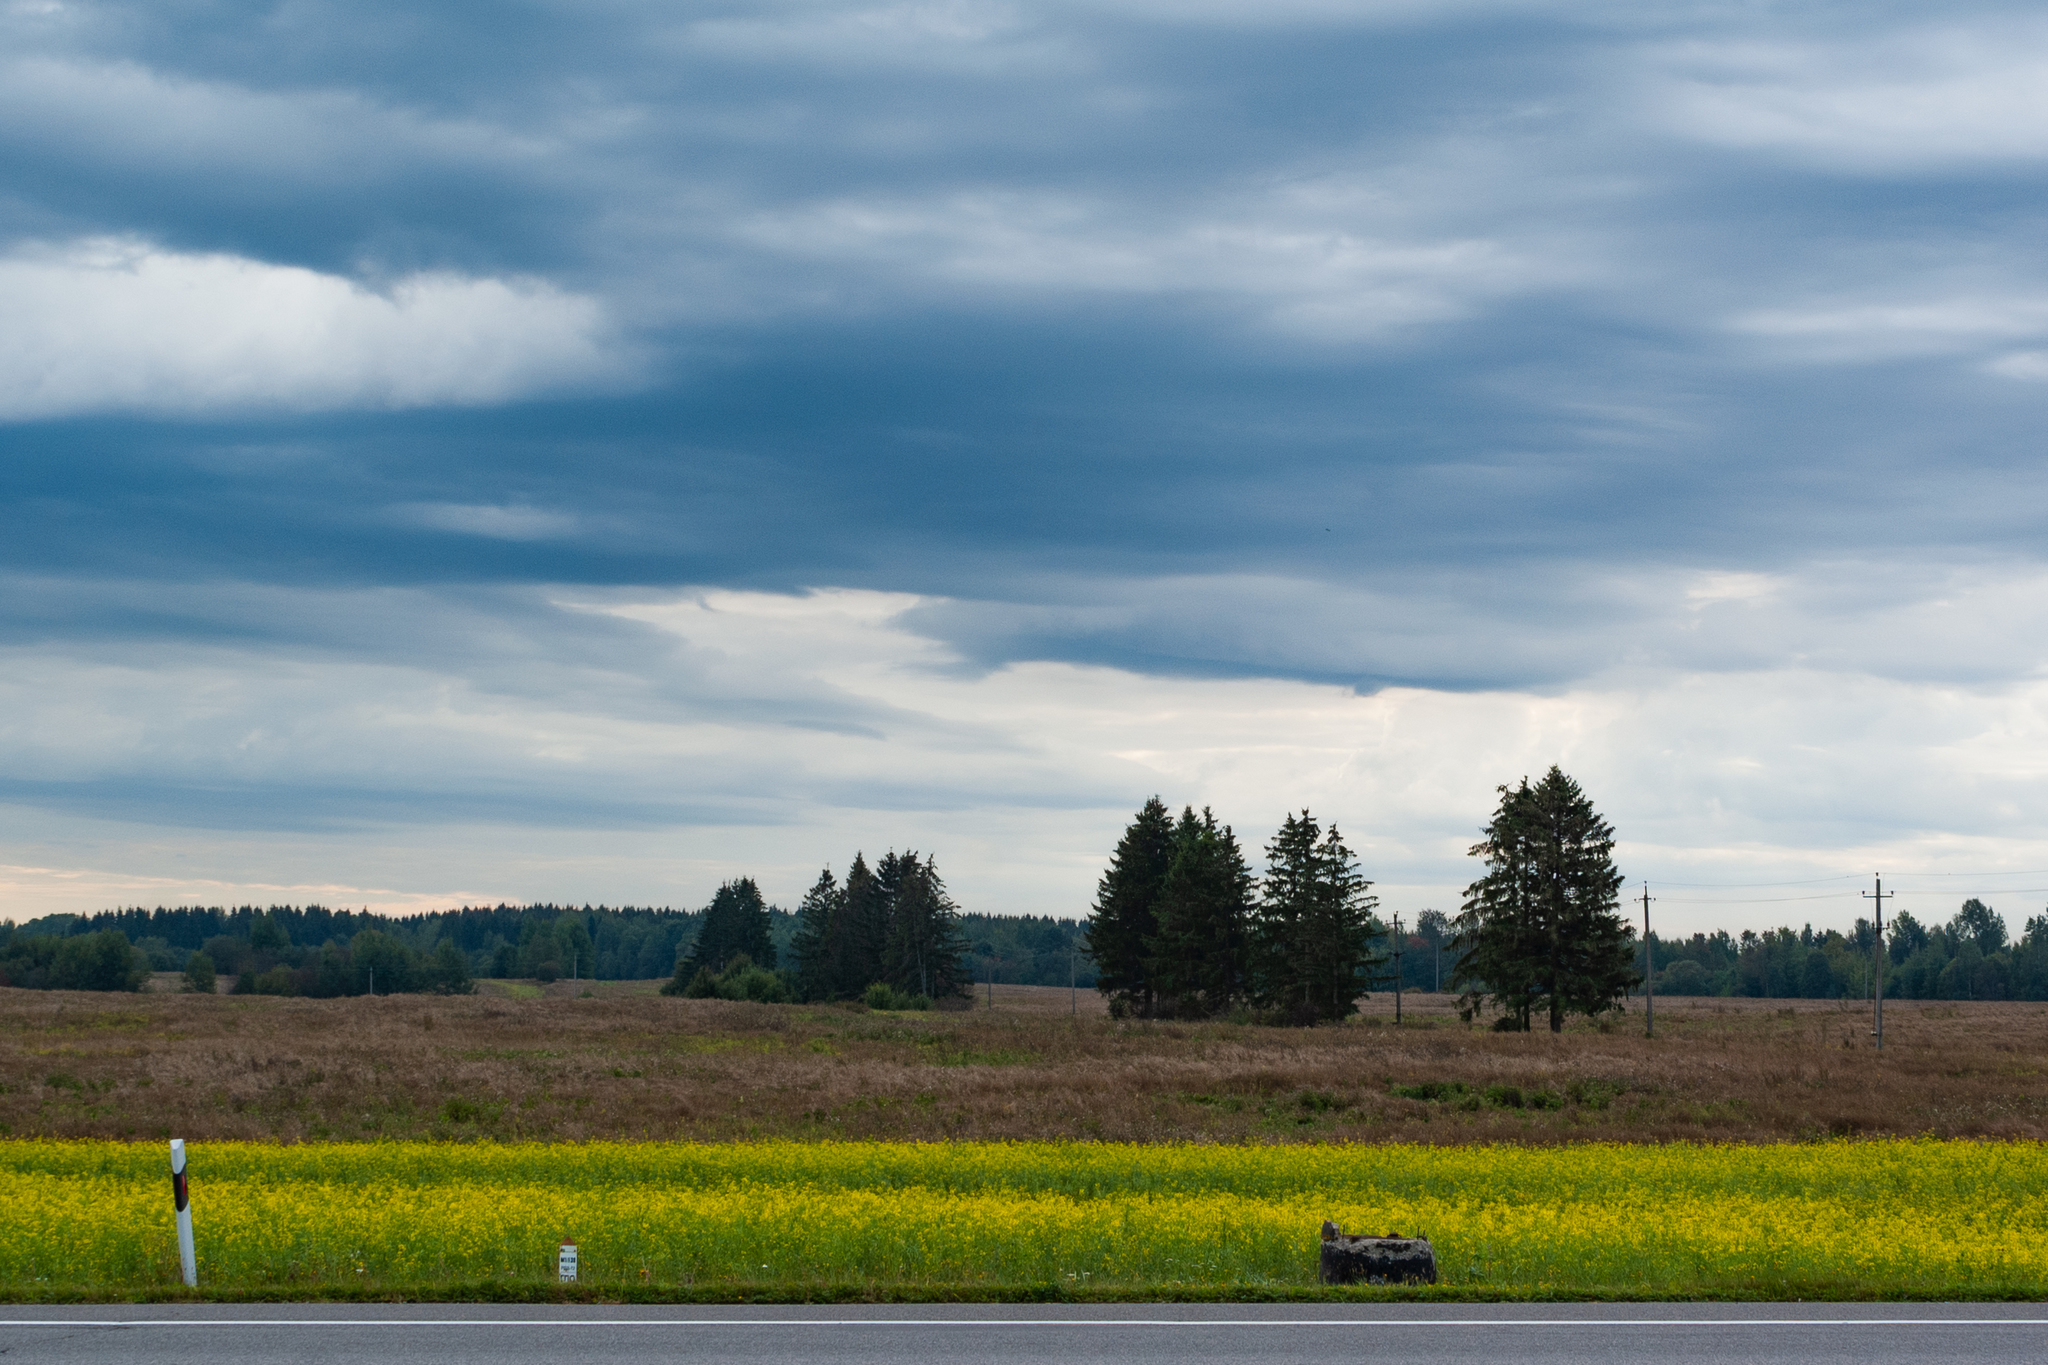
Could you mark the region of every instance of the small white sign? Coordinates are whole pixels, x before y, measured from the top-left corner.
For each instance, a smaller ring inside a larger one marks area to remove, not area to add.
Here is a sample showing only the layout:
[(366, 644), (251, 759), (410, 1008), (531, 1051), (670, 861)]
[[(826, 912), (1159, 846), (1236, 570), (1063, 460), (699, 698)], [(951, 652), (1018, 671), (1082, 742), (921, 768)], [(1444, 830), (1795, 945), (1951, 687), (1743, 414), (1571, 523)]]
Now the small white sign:
[(574, 1242), (563, 1242), (560, 1247), (558, 1261), (558, 1277), (561, 1282), (572, 1282), (578, 1279), (578, 1248)]

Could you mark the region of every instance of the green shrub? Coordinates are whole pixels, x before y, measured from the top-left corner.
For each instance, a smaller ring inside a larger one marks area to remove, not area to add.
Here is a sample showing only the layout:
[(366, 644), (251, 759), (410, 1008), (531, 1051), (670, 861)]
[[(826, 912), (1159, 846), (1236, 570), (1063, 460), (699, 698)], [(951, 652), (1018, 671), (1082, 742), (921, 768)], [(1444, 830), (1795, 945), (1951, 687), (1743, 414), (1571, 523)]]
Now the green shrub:
[(215, 965), (211, 957), (201, 951), (194, 951), (188, 957), (184, 967), (184, 990), (189, 993), (214, 994), (217, 988), (217, 977)]
[(58, 989), (105, 991), (137, 991), (147, 981), (150, 969), (147, 958), (134, 950), (126, 936), (117, 930), (108, 929), (93, 934), (66, 938), (59, 943), (50, 967), (49, 984)]
[(925, 995), (899, 991), (885, 982), (878, 981), (871, 984), (863, 994), (863, 1001), (870, 1009), (896, 1011), (910, 1010), (917, 1011), (930, 1010), (933, 1002)]
[(1597, 1079), (1579, 1079), (1571, 1082), (1566, 1086), (1565, 1096), (1573, 1103), (1592, 1110), (1606, 1110), (1623, 1088), (1618, 1083)]
[(289, 968), (278, 966), (256, 975), (250, 986), (250, 993), (262, 995), (289, 996), (297, 994), (297, 985), (294, 973)]
[(1524, 1095), (1518, 1087), (1501, 1083), (1486, 1088), (1482, 1096), (1486, 1102), (1497, 1107), (1518, 1109), (1524, 1107)]
[(684, 984), (673, 979), (662, 988), (664, 994), (678, 995), (698, 999), (719, 997), (718, 978), (708, 966), (698, 968), (695, 974)]
[(502, 1105), (472, 1101), (458, 1097), (447, 1100), (440, 1108), (440, 1118), (451, 1124), (471, 1123), (476, 1124), (487, 1124), (496, 1121), (502, 1109)]
[(692, 977), (678, 988), (678, 982), (673, 979), (662, 988), (662, 994), (685, 996), (691, 998), (713, 998), (771, 1003), (787, 1003), (793, 998), (787, 981), (781, 974), (756, 964), (745, 954), (738, 954), (727, 963), (723, 972), (715, 974), (707, 967), (700, 967)]
[(1452, 1100), (1466, 1095), (1469, 1089), (1463, 1082), (1448, 1082), (1432, 1081), (1403, 1086), (1399, 1085), (1391, 1087), (1391, 1092), (1394, 1096), (1424, 1101)]

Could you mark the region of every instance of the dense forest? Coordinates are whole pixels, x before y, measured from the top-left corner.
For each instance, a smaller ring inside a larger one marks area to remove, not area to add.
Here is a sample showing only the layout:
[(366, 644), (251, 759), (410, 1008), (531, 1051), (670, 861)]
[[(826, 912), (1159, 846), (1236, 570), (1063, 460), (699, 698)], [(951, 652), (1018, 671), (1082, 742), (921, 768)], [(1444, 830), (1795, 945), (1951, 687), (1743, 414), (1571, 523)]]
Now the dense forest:
[[(500, 904), (402, 917), (310, 906), (127, 908), (87, 916), (55, 915), (18, 925), (0, 924), (0, 985), (64, 989), (138, 990), (151, 972), (186, 972), (196, 952), (227, 987), (251, 993), (349, 995), (466, 990), (475, 978), (644, 980), (669, 977), (695, 946), (707, 911), (669, 908)], [(970, 980), (1065, 986), (1071, 965), (1079, 986), (1093, 987), (1094, 971), (1075, 919), (961, 913), (956, 921), (966, 949), (961, 968)], [(792, 963), (798, 917), (773, 905), (765, 907), (768, 938), (780, 963)]]
[[(503, 904), (400, 917), (316, 906), (134, 908), (0, 925), (0, 985), (63, 989), (138, 990), (150, 972), (185, 972), (197, 952), (230, 990), (318, 995), (466, 990), (475, 978), (667, 979), (695, 945), (707, 911), (666, 908)], [(1655, 991), (1663, 995), (1828, 999), (1869, 997), (1875, 930), (1866, 919), (1849, 931), (1785, 928), (1652, 939)], [(1973, 897), (1944, 925), (1926, 925), (1903, 911), (1886, 924), (1885, 993), (1899, 999), (2048, 1001), (2048, 914), (2031, 916), (2014, 940), (2002, 915)], [(1054, 986), (1099, 984), (1083, 920), (960, 912), (955, 922), (965, 951), (959, 963), (967, 981)], [(1395, 939), (1374, 915), (1381, 957), (1363, 984), (1377, 990), (1404, 989), (1424, 992), (1448, 987), (1460, 959), (1453, 924), (1440, 912), (1424, 911)], [(771, 905), (764, 910), (775, 963), (792, 972), (799, 916)]]
[[(1724, 995), (1775, 998), (1865, 998), (1871, 994), (1876, 930), (1868, 919), (1858, 919), (1851, 932), (1780, 929), (1768, 932), (1696, 934), (1687, 940), (1653, 938), (1654, 990), (1674, 996)], [(1964, 1000), (2048, 1000), (2048, 915), (2030, 916), (2018, 941), (2011, 940), (2005, 919), (1980, 899), (1970, 898), (1946, 925), (1924, 926), (1909, 912), (1900, 912), (1885, 926), (1884, 991), (1890, 998)]]

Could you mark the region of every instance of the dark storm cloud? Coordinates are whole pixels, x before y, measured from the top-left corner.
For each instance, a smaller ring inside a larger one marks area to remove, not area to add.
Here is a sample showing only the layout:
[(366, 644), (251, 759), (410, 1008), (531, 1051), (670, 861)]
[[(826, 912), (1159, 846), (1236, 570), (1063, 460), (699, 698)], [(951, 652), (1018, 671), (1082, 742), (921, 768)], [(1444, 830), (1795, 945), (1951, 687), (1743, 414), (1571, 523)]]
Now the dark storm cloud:
[[(1629, 665), (1716, 669), (1851, 660), (1850, 623), (1918, 618), (1933, 564), (2033, 565), (2048, 491), (2037, 450), (2048, 380), (2048, 273), (2038, 260), (2048, 34), (2022, 11), (1825, 7), (1779, 16), (1740, 6), (939, 4), (723, 6), (16, 5), (0, 23), (0, 225), (24, 305), (11, 322), (25, 365), (82, 335), (63, 364), (1, 382), (0, 565), (23, 586), (0, 625), (23, 648), (244, 648), (251, 656), (418, 662), (625, 715), (738, 714), (746, 687), (693, 676), (669, 641), (551, 604), (545, 593), (642, 586), (855, 587), (949, 599), (904, 618), (979, 669), (1022, 658), (1109, 663), (1148, 672), (1458, 688), (1553, 688)], [(186, 316), (166, 284), (126, 323), (129, 279), (238, 279), (239, 263), (317, 271), (337, 301), (334, 351), (280, 362), (268, 405), (233, 380), (271, 346), (260, 325), (210, 371), (208, 344), (261, 304), (257, 285)], [(1975, 684), (2032, 670), (2029, 652), (1930, 628), (1878, 672)], [(1768, 578), (1769, 613), (1705, 631), (1687, 596), (1702, 574)], [(790, 726), (880, 734), (873, 704), (813, 692), (751, 703)], [(366, 779), (308, 807), (386, 806)], [(504, 323), (458, 324), (502, 280)], [(465, 358), (433, 382), (407, 382), (458, 343)], [(135, 348), (97, 390), (87, 362)], [(66, 308), (63, 290), (90, 285), (103, 308)]]

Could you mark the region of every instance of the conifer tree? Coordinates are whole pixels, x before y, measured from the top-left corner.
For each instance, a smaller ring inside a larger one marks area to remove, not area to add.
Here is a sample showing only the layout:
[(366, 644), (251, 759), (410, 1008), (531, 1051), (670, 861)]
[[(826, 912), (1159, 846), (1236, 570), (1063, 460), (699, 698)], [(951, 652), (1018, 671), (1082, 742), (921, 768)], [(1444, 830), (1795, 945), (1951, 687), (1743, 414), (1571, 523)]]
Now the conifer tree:
[(1505, 1011), (1495, 1028), (1528, 1031), (1538, 1010), (1546, 1012), (1552, 1032), (1559, 1032), (1569, 1014), (1595, 1015), (1619, 1007), (1627, 991), (1641, 983), (1627, 927), (1618, 913), (1618, 891), (1623, 879), (1612, 863), (1613, 831), (1576, 783), (1555, 766), (1533, 788), (1525, 777), (1515, 790), (1500, 786), (1501, 802), (1471, 855), (1485, 860), (1486, 873), (1466, 889), (1467, 898), (1456, 923), (1459, 955), (1451, 980), (1462, 987), (1461, 1012), (1468, 1020), (1485, 1000)]
[(1097, 989), (1107, 997), (1113, 1014), (1149, 1017), (1155, 1012), (1156, 991), (1146, 964), (1157, 925), (1155, 903), (1174, 856), (1174, 826), (1170, 812), (1157, 795), (1146, 801), (1124, 833), (1099, 884), (1092, 912), (1086, 927), (1086, 950), (1097, 966)]
[(720, 973), (731, 959), (743, 953), (756, 965), (773, 970), (777, 956), (769, 933), (770, 917), (756, 882), (745, 877), (721, 885), (707, 908), (704, 921), (689, 955), (678, 968), (678, 979), (690, 980), (699, 968), (707, 968), (714, 974)]
[(796, 963), (798, 998), (808, 1001), (836, 999), (842, 992), (846, 896), (828, 866), (800, 903), (797, 914), (798, 923), (791, 946)]
[(920, 861), (914, 851), (895, 857), (892, 874), (878, 877), (885, 885), (893, 884), (885, 979), (897, 990), (937, 998), (962, 992), (967, 982), (963, 959), (967, 945), (959, 926), (959, 913), (937, 871), (933, 857)]
[(1247, 987), (1248, 930), (1254, 881), (1230, 826), (1219, 826), (1207, 807), (1199, 818), (1187, 807), (1174, 831), (1172, 859), (1156, 899), (1156, 928), (1150, 940), (1145, 970), (1156, 993), (1154, 1009), (1158, 1014), (1196, 1018), (1222, 1013), (1244, 997)]
[(840, 972), (834, 994), (839, 997), (857, 996), (871, 983), (883, 979), (883, 957), (888, 940), (889, 889), (883, 885), (858, 851), (844, 884), (843, 945), (840, 951)]
[(1373, 915), (1377, 902), (1335, 825), (1325, 833), (1306, 808), (1298, 817), (1290, 814), (1267, 847), (1268, 870), (1262, 884), (1253, 930), (1256, 995), (1261, 1004), (1287, 1018), (1304, 1023), (1348, 1017), (1386, 957), (1373, 951), (1375, 941), (1383, 932)]

